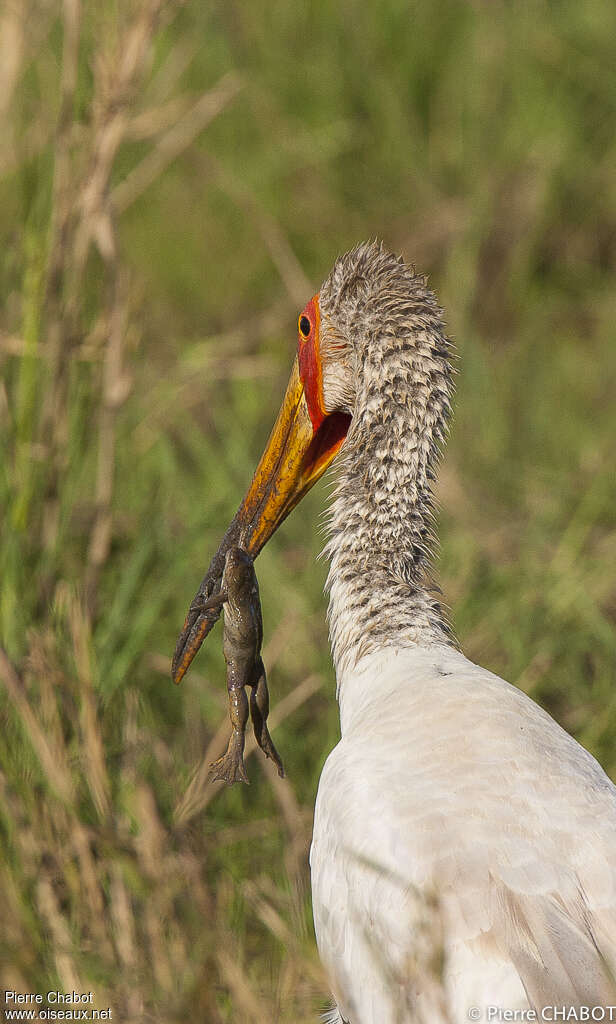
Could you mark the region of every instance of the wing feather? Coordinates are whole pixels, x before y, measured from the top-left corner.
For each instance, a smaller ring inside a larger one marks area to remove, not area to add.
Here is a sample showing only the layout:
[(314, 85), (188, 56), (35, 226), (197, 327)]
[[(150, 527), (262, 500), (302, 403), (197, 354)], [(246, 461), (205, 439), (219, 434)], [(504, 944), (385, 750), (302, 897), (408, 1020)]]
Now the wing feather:
[[(442, 1013), (463, 1014), (472, 1004), (538, 1008), (555, 1003), (577, 1006), (615, 1002), (612, 970), (616, 964), (616, 789), (593, 758), (526, 695), (450, 649), (434, 648), (369, 656), (361, 672), (341, 685), (342, 740), (326, 763), (319, 788), (311, 859), (316, 934), (343, 1014), (354, 1024), (393, 1021), (392, 990), (413, 1008), (406, 1020), (421, 1020), (422, 998), (437, 1022), (438, 986), (448, 1001)], [(433, 931), (442, 941), (441, 957), (430, 957), (426, 936)], [(441, 963), (440, 979), (426, 964)]]

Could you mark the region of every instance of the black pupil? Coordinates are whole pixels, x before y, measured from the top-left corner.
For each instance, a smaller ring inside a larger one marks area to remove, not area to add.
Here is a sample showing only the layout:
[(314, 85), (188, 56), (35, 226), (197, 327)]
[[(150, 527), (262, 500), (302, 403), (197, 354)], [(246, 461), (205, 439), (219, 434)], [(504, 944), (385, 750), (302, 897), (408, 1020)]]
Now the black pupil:
[(304, 337), (308, 336), (310, 332), (311, 326), (309, 319), (305, 316), (301, 316), (299, 325), (301, 333)]

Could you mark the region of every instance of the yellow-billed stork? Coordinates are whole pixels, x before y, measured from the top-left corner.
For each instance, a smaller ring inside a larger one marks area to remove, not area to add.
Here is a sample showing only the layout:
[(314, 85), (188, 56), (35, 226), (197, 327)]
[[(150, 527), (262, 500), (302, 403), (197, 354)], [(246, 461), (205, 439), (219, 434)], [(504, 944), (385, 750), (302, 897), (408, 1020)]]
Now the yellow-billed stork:
[(313, 904), (317, 944), (337, 1003), (330, 1020), (359, 1024), (485, 1020), (616, 1019), (584, 1015), (584, 1009), (616, 1004), (613, 973), (616, 962), (616, 788), (591, 756), (524, 693), (463, 657), (430, 586), (431, 483), (446, 429), (452, 391), (450, 352), (440, 309), (424, 278), (379, 244), (363, 244), (338, 259), (319, 293), (308, 302), (298, 320), (298, 353), (279, 417), (250, 487), (189, 610), (174, 658), (173, 677), (179, 682), (217, 615), (202, 605), (219, 587), (226, 549), (237, 543), (255, 557), (281, 522), (339, 453), (327, 546), (330, 632), (340, 709), (341, 739), (326, 761), (317, 796), (311, 858)]

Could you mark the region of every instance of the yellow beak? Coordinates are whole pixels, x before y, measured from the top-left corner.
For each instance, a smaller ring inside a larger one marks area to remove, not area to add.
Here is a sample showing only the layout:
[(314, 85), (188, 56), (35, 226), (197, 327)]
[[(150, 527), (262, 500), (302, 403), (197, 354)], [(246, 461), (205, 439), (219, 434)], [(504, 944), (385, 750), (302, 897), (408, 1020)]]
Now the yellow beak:
[(205, 603), (220, 586), (226, 551), (233, 545), (238, 545), (255, 558), (278, 527), (301, 499), (323, 474), (343, 444), (351, 417), (341, 413), (328, 414), (315, 431), (309, 412), (296, 357), (280, 411), (250, 486), (214, 557), (188, 612), (183, 629), (178, 639), (172, 665), (172, 676), (175, 683), (180, 682), (202, 643), (219, 616), (221, 606), (204, 608)]

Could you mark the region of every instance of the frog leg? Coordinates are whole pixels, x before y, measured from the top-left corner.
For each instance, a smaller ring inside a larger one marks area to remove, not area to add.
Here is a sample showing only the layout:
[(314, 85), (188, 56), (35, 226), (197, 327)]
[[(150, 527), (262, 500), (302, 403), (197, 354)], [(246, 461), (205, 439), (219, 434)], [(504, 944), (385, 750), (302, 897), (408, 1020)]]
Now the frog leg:
[(269, 711), (269, 696), (264, 665), (262, 659), (258, 658), (255, 664), (255, 669), (251, 681), (250, 711), (255, 735), (258, 744), (268, 758), (272, 759), (276, 765), (280, 777), (284, 777), (284, 770), (282, 761), (275, 747), (266, 724)]
[(229, 711), (232, 727), (232, 731), (226, 752), (214, 762), (210, 766), (212, 780), (220, 780), (229, 785), (239, 781), (249, 784), (243, 757), (245, 742), (245, 731), (249, 715), (249, 704), (244, 685), (244, 676), (235, 665), (227, 664), (227, 680)]
[(216, 594), (211, 596), (205, 600), (201, 598), (198, 603), (195, 603), (195, 607), (201, 612), (208, 610), (217, 609), (221, 608), (223, 604), (227, 602), (228, 598), (228, 595), (226, 591), (220, 591)]

